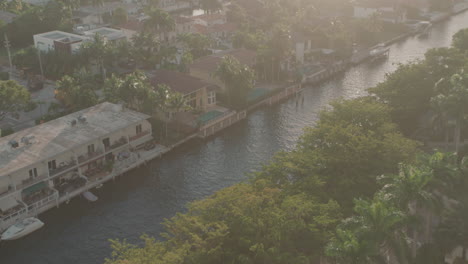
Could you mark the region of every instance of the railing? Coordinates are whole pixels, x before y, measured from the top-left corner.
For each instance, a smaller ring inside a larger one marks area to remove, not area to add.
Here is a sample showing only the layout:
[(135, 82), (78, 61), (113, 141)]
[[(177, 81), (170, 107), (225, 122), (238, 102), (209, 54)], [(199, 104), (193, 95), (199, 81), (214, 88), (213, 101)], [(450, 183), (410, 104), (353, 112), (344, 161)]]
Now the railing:
[(85, 162), (93, 158), (102, 154), (103, 154), (103, 151), (101, 149), (97, 149), (97, 150), (91, 153), (84, 154), (79, 156), (78, 158), (78, 162), (81, 163)]
[(50, 176), (53, 176), (63, 172), (77, 165), (76, 161), (73, 159), (68, 162), (69, 163), (64, 163), (57, 168), (55, 169), (51, 169), (49, 170)]
[(232, 110), (224, 112), (222, 114), (218, 116), (213, 119), (209, 120), (205, 122), (200, 122), (200, 128), (205, 128), (213, 125), (219, 122), (225, 118), (226, 117), (232, 115), (236, 113), (236, 111)]
[(24, 207), (22, 207), (22, 208), (6, 216), (2, 216), (1, 221), (5, 223), (9, 223), (7, 222), (11, 221), (13, 222), (16, 221), (19, 217), (20, 216), (24, 214), (27, 213), (27, 209)]
[(41, 175), (39, 176), (31, 179), (31, 178), (26, 179), (22, 181), (22, 183), (17, 185), (16, 188), (18, 190), (23, 189), (29, 187), (46, 179), (47, 179), (47, 175)]
[(149, 134), (151, 132), (148, 130), (144, 131), (142, 131), (142, 132), (134, 136), (130, 137), (130, 141), (133, 141), (138, 139), (144, 136)]
[(10, 186), (7, 188), (9, 189), (0, 193), (0, 198), (7, 195), (12, 193), (16, 191), (15, 190), (12, 186)]
[(36, 211), (42, 207), (49, 204), (54, 201), (57, 201), (58, 197), (58, 192), (55, 191), (53, 194), (48, 196), (33, 203), (29, 205), (28, 206), (28, 210), (29, 212), (34, 211)]
[(114, 149), (115, 149), (128, 143), (127, 139), (124, 137), (120, 138), (119, 140), (115, 141), (114, 142), (112, 145), (108, 146), (105, 147), (106, 152), (111, 150)]

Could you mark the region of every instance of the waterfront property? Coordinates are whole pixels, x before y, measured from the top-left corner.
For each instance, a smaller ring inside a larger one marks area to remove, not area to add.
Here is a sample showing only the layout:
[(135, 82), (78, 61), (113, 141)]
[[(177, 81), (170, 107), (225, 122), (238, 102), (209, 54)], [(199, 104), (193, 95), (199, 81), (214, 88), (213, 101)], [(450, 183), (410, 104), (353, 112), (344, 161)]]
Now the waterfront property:
[(156, 145), (152, 144), (152, 130), (147, 115), (130, 110), (118, 105), (107, 103), (103, 103), (92, 107), (31, 128), (18, 132), (6, 137), (0, 138), (0, 212), (0, 231), (5, 229), (19, 219), (39, 214), (69, 199), (146, 161), (158, 155)]
[(231, 56), (239, 61), (242, 65), (246, 65), (250, 67), (250, 68), (254, 68), (256, 61), (256, 52), (251, 50), (243, 49), (235, 49), (226, 51), (199, 58), (190, 65), (189, 74), (194, 77), (207, 81), (207, 82), (215, 84), (224, 89), (224, 83), (215, 76), (215, 73), (218, 67), (221, 63), (224, 57)]
[(170, 89), (183, 95), (188, 106), (195, 110), (205, 111), (216, 104), (216, 90), (220, 88), (215, 85), (197, 78), (180, 72), (165, 70), (156, 70), (151, 79), (151, 84), (155, 87), (160, 84), (167, 85)]

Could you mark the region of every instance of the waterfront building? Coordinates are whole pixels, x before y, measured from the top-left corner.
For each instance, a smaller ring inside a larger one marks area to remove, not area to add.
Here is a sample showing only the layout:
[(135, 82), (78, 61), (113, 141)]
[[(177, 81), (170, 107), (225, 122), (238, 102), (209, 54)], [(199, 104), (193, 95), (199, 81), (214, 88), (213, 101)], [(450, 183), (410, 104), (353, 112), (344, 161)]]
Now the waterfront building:
[(164, 70), (156, 70), (149, 82), (155, 87), (161, 84), (167, 85), (170, 89), (183, 95), (188, 106), (195, 110), (205, 111), (216, 104), (216, 90), (220, 88), (213, 84), (212, 84), (186, 74), (174, 71)]
[(0, 139), (0, 231), (5, 229), (19, 219), (36, 215), (56, 206), (87, 190), (96, 186), (144, 162), (137, 150), (143, 148), (148, 142), (152, 141), (152, 129), (148, 120), (150, 116), (124, 108), (120, 105), (112, 104), (106, 102), (10, 135)]
[(220, 79), (216, 77), (215, 73), (222, 61), (225, 56), (231, 56), (236, 59), (242, 64), (254, 69), (257, 62), (256, 59), (256, 52), (251, 50), (243, 49), (233, 49), (229, 50), (202, 57), (196, 60), (190, 65), (189, 70), (189, 74), (192, 76), (217, 85), (223, 89), (226, 88), (224, 84)]

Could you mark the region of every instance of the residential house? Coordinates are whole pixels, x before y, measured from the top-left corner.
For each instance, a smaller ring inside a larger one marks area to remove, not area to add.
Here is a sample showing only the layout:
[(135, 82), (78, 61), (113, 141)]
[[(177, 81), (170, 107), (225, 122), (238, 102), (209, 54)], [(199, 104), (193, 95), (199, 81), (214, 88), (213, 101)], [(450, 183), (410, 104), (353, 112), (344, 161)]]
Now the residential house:
[(118, 105), (107, 103), (97, 105), (13, 134), (0, 139), (0, 231), (5, 229), (19, 219), (39, 214), (58, 205), (104, 181), (112, 173), (120, 173), (126, 170), (115, 171), (132, 151), (152, 139), (152, 130), (147, 115), (130, 110)]
[(127, 37), (125, 33), (121, 30), (116, 29), (107, 27), (102, 27), (94, 29), (86, 31), (82, 33), (86, 36), (93, 37), (97, 34), (101, 36), (106, 40), (112, 42), (114, 42), (127, 39)]
[(56, 30), (44, 33), (34, 35), (33, 38), (35, 47), (39, 50), (44, 52), (55, 51), (59, 51), (69, 53), (76, 53), (80, 48), (82, 44), (92, 39), (88, 36), (83, 36), (79, 35)]
[(231, 56), (238, 60), (241, 64), (249, 66), (250, 68), (254, 68), (256, 64), (256, 52), (251, 50), (243, 49), (234, 49), (202, 57), (196, 60), (190, 65), (189, 70), (189, 74), (192, 76), (217, 85), (224, 89), (224, 84), (214, 75), (217, 69), (221, 63), (224, 57)]
[(189, 106), (193, 109), (204, 111), (216, 104), (216, 90), (219, 88), (215, 85), (184, 73), (174, 71), (162, 70), (157, 70), (152, 76), (150, 80), (151, 84), (155, 87), (161, 84), (167, 85), (170, 89), (183, 95), (186, 100), (188, 106)]
[(378, 1), (372, 0), (361, 0), (354, 4), (353, 9), (353, 18), (368, 18), (376, 14), (379, 19), (386, 22), (397, 23), (402, 23), (406, 21), (406, 10), (403, 6), (400, 0), (394, 1), (382, 0)]
[(187, 10), (191, 8), (192, 6), (191, 1), (170, 0), (160, 0), (158, 4), (160, 9), (161, 9), (167, 12), (177, 12), (183, 10)]
[(129, 16), (133, 16), (138, 14), (141, 8), (141, 6), (135, 2), (128, 0), (123, 1), (114, 1), (110, 2), (104, 1), (102, 5), (100, 6), (91, 5), (83, 6), (73, 11), (73, 19), (76, 24), (82, 24), (99, 25), (104, 24), (103, 17), (107, 15), (112, 15), (115, 10), (119, 8), (126, 10)]

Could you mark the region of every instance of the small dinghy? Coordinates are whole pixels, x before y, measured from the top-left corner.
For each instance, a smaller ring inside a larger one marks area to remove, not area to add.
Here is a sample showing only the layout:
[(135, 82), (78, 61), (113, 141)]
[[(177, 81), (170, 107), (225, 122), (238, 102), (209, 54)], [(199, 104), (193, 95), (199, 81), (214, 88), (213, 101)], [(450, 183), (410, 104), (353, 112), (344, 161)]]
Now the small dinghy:
[(92, 202), (94, 202), (98, 200), (98, 197), (96, 196), (92, 193), (88, 191), (87, 191), (83, 193), (83, 197), (89, 201)]
[(1, 240), (13, 240), (21, 238), (39, 229), (44, 226), (44, 223), (38, 219), (33, 217), (29, 217), (31, 218), (26, 218), (9, 227), (1, 236)]

